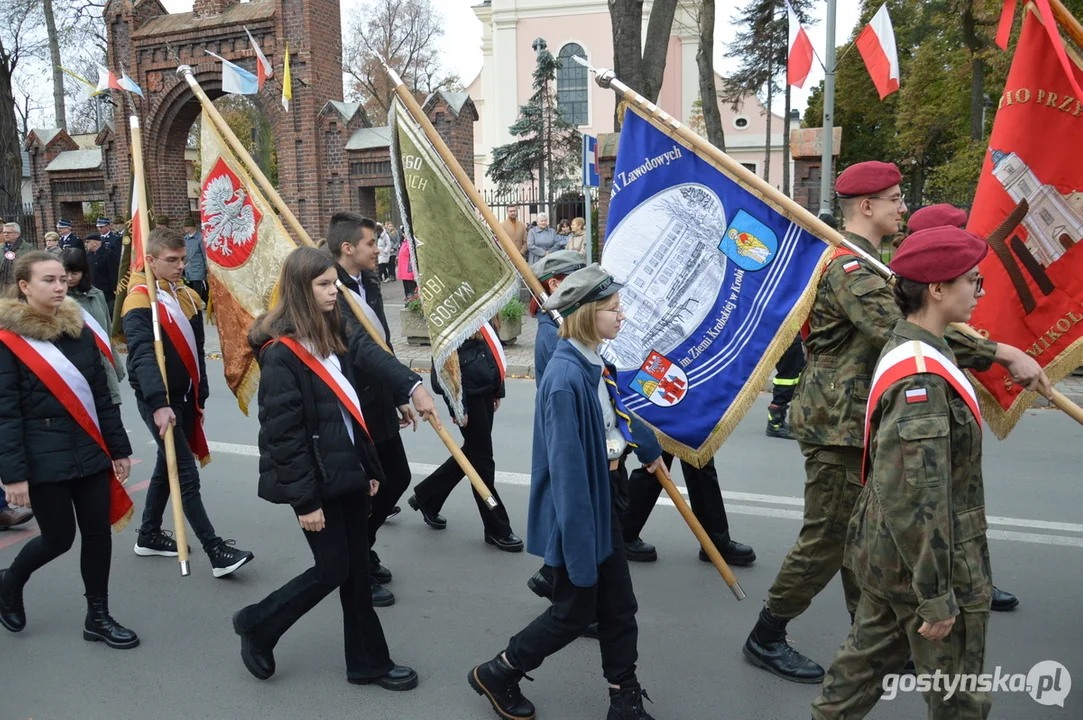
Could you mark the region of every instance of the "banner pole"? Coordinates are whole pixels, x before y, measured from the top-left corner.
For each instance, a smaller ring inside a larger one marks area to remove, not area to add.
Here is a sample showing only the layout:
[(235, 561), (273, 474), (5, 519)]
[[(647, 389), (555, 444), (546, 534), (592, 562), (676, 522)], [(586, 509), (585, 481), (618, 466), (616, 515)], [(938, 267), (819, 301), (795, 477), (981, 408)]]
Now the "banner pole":
[(1052, 10), (1058, 24), (1069, 36), (1077, 46), (1083, 48), (1083, 24), (1072, 15), (1070, 11), (1066, 8), (1061, 0), (1050, 0)]
[[(177, 73), (183, 76), (216, 128), (242, 163), (302, 243), (315, 248), (315, 244), (296, 216), (292, 212), (205, 93), (195, 78), (191, 66), (182, 65), (177, 68)], [(492, 494), (439, 419), (434, 417), (431, 425), (488, 507), (492, 508), (499, 505)], [(337, 282), (340, 292), (344, 292), (347, 304), (363, 328), (378, 345), (389, 354), (393, 354), (380, 331), (375, 327), (357, 301), (341, 284)]]
[[(166, 430), (163, 441), (167, 467), (167, 477), (170, 495), (175, 537), (178, 550), (178, 560), (182, 577), (190, 576), (190, 568), (186, 526), (183, 510), (174, 436), (175, 427), (171, 424)], [(140, 231), (144, 244), (149, 241), (150, 229), (146, 194), (141, 132), (139, 118), (133, 114), (130, 119), (132, 157), (135, 173), (139, 180), (134, 186), (138, 199)], [(168, 399), (168, 382), (158, 305), (156, 280), (151, 266), (143, 260), (152, 318), (154, 351)], [(148, 250), (145, 244), (143, 251)]]

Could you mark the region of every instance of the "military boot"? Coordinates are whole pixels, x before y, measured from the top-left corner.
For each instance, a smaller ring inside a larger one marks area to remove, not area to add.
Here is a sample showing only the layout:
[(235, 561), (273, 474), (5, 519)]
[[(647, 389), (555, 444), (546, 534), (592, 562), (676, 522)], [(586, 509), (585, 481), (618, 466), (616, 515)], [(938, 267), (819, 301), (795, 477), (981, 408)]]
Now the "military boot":
[(643, 705), (643, 699), (651, 700), (646, 692), (637, 682), (633, 681), (629, 684), (622, 685), (619, 689), (609, 688), (610, 706), (606, 720), (654, 720), (653, 716), (647, 713)]
[(743, 650), (744, 656), (754, 665), (764, 669), (781, 678), (799, 683), (814, 684), (822, 682), (825, 672), (822, 667), (790, 646), (786, 639), (785, 630), (788, 620), (775, 617), (765, 603), (756, 625), (746, 641)]
[(535, 716), (535, 706), (522, 695), (519, 685), (521, 679), (533, 680), (506, 661), (501, 653), (490, 661), (474, 668), (468, 675), (468, 683), (474, 691), (488, 699), (498, 715), (506, 720), (533, 720)]
[(83, 636), (85, 640), (93, 642), (104, 642), (110, 647), (117, 649), (130, 649), (138, 646), (140, 641), (136, 633), (116, 622), (114, 618), (110, 615), (107, 598), (103, 596), (87, 596), (88, 610), (84, 626)]
[(768, 419), (766, 431), (766, 435), (769, 437), (792, 440), (795, 439), (791, 429), (786, 420), (787, 410), (787, 406), (778, 406), (771, 404), (768, 409)]
[(26, 627), (26, 617), (23, 600), (23, 585), (14, 576), (10, 569), (0, 570), (0, 624), (11, 632), (20, 632)]

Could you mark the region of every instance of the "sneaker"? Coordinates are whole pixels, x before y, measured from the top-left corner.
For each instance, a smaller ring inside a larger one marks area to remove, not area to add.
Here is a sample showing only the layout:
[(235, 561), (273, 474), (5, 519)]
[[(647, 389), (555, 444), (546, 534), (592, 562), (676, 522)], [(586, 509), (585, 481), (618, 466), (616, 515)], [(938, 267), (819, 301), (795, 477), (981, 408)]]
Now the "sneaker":
[(178, 557), (178, 546), (170, 531), (164, 530), (159, 530), (148, 534), (139, 533), (134, 549), (135, 555), (146, 557), (153, 556)]
[(217, 578), (228, 576), (255, 558), (252, 552), (235, 549), (235, 540), (221, 540), (206, 552), (211, 562), (213, 574)]

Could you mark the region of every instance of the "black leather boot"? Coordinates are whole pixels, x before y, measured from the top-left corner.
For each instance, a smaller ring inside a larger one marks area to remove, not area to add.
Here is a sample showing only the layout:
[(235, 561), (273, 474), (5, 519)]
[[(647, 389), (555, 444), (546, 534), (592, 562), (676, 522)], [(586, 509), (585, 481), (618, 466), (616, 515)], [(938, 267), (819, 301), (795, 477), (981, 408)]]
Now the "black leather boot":
[(643, 705), (643, 699), (651, 700), (644, 689), (642, 689), (637, 681), (624, 685), (620, 689), (609, 688), (610, 704), (607, 720), (655, 720), (652, 716), (647, 713)]
[(518, 684), (522, 678), (533, 680), (512, 666), (503, 657), (503, 652), (489, 662), (475, 667), (468, 675), (468, 682), (474, 691), (488, 699), (498, 715), (506, 720), (533, 720), (535, 716), (535, 706), (523, 696)]
[(787, 411), (787, 407), (782, 406), (770, 405), (768, 409), (769, 416), (766, 431), (766, 436), (776, 438), (793, 440), (794, 436), (791, 429), (786, 420)]
[(537, 596), (551, 601), (553, 597), (554, 589), (551, 581), (542, 570), (538, 570), (527, 582), (528, 588)]
[(785, 630), (788, 620), (775, 617), (765, 604), (756, 625), (746, 641), (743, 651), (744, 656), (754, 665), (764, 669), (781, 678), (799, 683), (814, 684), (822, 682), (825, 672), (822, 667), (790, 646), (786, 639)]
[(104, 642), (109, 646), (116, 649), (131, 649), (139, 645), (139, 638), (135, 633), (116, 622), (109, 613), (107, 597), (102, 596), (87, 596), (88, 609), (83, 634), (85, 640), (95, 642)]
[(1014, 594), (1000, 589), (994, 586), (991, 605), (991, 609), (995, 611), (1010, 611), (1019, 605), (1019, 600)]
[(25, 628), (26, 619), (22, 593), (23, 585), (17, 582), (9, 569), (0, 570), (0, 623), (8, 630), (12, 632), (20, 632)]
[(241, 639), (241, 654), (242, 662), (252, 675), (258, 679), (264, 680), (273, 676), (276, 670), (276, 666), (272, 648), (265, 647), (250, 630), (246, 630), (242, 616), (247, 609), (256, 606), (249, 606), (236, 612), (233, 616), (232, 621), (235, 632)]

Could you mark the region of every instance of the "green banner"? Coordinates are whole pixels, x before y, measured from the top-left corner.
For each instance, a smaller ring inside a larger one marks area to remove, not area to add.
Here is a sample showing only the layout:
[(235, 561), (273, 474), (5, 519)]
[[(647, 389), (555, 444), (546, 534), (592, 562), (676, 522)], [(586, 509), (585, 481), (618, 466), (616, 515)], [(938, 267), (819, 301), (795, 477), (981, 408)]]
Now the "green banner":
[(391, 112), (392, 141), (391, 148), (396, 197), (401, 209), (406, 241), (411, 242), (419, 293), (431, 343), (434, 361), (444, 387), (450, 391), (455, 414), (461, 418), (463, 413), (461, 385), (455, 351), (514, 296), (518, 288), (517, 273), (477, 211), (405, 106), (397, 98)]

